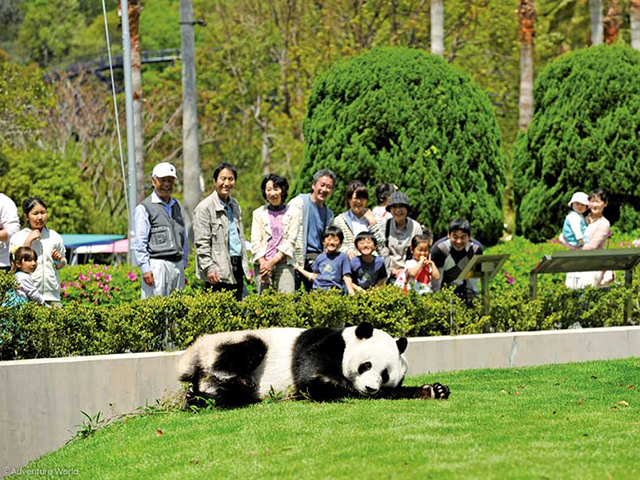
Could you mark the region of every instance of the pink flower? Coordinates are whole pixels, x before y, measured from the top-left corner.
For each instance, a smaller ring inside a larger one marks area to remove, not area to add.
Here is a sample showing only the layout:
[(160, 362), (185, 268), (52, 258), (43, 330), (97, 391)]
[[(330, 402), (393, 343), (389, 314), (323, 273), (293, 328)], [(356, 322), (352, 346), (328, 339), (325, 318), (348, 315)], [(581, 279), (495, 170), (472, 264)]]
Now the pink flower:
[(632, 242), (635, 248), (640, 248), (640, 239), (634, 239), (636, 240), (632, 240), (634, 241)]
[(136, 281), (138, 277), (134, 272), (129, 272), (127, 276), (132, 281)]
[(104, 278), (105, 281), (108, 282), (112, 279), (112, 276), (110, 275), (105, 275)]
[(78, 280), (82, 281), (86, 281), (89, 280), (89, 277), (84, 275), (85, 274), (80, 273), (78, 277)]
[(515, 279), (511, 277), (509, 277), (508, 279), (507, 277), (507, 281), (509, 284), (513, 284), (515, 281)]
[(104, 285), (103, 290), (104, 294), (105, 293), (109, 292), (109, 287), (108, 285)]

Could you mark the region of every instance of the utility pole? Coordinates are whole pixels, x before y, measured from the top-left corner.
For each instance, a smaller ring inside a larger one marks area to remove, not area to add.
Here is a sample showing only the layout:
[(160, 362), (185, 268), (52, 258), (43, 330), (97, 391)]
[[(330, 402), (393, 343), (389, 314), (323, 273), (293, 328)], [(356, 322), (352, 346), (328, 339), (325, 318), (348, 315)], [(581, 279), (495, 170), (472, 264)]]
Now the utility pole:
[(120, 0), (121, 12), (121, 19), (123, 42), (123, 59), (125, 91), (126, 122), (127, 138), (128, 178), (127, 180), (129, 208), (128, 229), (129, 247), (128, 256), (128, 263), (134, 264), (135, 260), (133, 252), (133, 242), (135, 233), (133, 212), (137, 204), (136, 160), (135, 155), (135, 136), (134, 131), (133, 108), (132, 72), (131, 65), (131, 47), (129, 26), (128, 5), (128, 0)]
[(199, 147), (197, 117), (196, 82), (194, 40), (194, 25), (192, 0), (179, 0), (181, 36), (182, 53), (181, 51), (182, 71), (183, 103), (183, 136), (184, 198), (187, 226), (189, 233), (189, 238), (193, 241), (193, 229), (192, 222), (193, 212), (200, 201), (202, 193), (200, 182), (201, 172), (199, 154)]

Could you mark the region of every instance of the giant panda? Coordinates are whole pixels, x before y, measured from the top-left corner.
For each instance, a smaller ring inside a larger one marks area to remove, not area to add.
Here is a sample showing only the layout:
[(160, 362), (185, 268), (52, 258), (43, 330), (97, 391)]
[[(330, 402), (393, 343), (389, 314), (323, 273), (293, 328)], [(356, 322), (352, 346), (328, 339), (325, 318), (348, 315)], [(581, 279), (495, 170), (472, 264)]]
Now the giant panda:
[(378, 398), (412, 398), (445, 399), (449, 397), (449, 388), (438, 383), (416, 387), (403, 387), (402, 382), (407, 370), (407, 363), (403, 354), (408, 344), (406, 337), (395, 340), (389, 335), (366, 322), (355, 327), (337, 328), (314, 327), (309, 329), (293, 328), (273, 328), (219, 333), (201, 336), (181, 356), (178, 367), (178, 380), (192, 384), (187, 401), (203, 398), (213, 399), (218, 407), (234, 407), (255, 403), (273, 394), (307, 398), (318, 401), (328, 401), (351, 397)]

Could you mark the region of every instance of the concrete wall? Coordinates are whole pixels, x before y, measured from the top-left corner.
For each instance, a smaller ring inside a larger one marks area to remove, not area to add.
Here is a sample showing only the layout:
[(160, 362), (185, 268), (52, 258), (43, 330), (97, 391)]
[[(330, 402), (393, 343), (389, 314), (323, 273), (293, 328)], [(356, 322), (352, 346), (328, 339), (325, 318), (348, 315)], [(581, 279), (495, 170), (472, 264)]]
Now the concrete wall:
[[(180, 352), (113, 355), (0, 362), (0, 476), (62, 445), (73, 436), (84, 419), (82, 411), (92, 416), (99, 412), (108, 417), (115, 413), (129, 413), (146, 404), (152, 405), (167, 392), (177, 391), (180, 387), (175, 377), (175, 370)], [(426, 337), (410, 339), (406, 355), (410, 365), (409, 375), (415, 375), (443, 371), (483, 368), (501, 368), (640, 356), (640, 327), (617, 327), (611, 328), (475, 335), (452, 337)]]

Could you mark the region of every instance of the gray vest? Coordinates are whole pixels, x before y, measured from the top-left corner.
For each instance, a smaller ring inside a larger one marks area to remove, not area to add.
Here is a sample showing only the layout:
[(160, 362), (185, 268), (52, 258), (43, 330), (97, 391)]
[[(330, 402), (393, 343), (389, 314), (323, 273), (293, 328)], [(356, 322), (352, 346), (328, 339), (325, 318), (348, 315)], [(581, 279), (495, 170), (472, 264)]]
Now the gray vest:
[(152, 202), (150, 195), (140, 203), (145, 207), (149, 217), (150, 227), (150, 232), (148, 242), (148, 252), (151, 258), (156, 258), (177, 261), (181, 260), (184, 252), (185, 224), (182, 214), (179, 202), (177, 200), (172, 207), (172, 214), (170, 219), (166, 211), (162, 204)]

